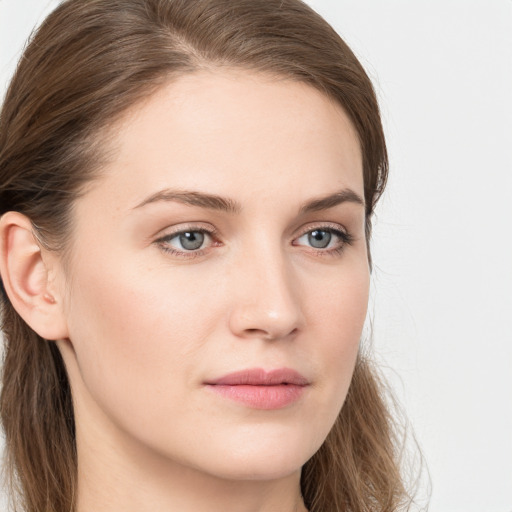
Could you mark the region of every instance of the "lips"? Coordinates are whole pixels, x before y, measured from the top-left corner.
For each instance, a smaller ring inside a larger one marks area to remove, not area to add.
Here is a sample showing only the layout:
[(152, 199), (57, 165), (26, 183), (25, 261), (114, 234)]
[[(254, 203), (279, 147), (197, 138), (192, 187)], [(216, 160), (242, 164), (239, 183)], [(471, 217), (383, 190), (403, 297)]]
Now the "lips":
[(306, 378), (296, 371), (288, 368), (283, 368), (269, 371), (259, 368), (254, 368), (228, 374), (219, 378), (205, 383), (208, 389), (223, 397), (240, 403), (251, 408), (268, 410), (279, 409), (289, 406), (299, 400), (310, 383)]
[(208, 384), (215, 385), (253, 385), (268, 386), (286, 384), (290, 384), (304, 386), (308, 384), (308, 380), (299, 373), (291, 369), (285, 368), (268, 371), (260, 368), (255, 368), (232, 373), (215, 380), (207, 382)]

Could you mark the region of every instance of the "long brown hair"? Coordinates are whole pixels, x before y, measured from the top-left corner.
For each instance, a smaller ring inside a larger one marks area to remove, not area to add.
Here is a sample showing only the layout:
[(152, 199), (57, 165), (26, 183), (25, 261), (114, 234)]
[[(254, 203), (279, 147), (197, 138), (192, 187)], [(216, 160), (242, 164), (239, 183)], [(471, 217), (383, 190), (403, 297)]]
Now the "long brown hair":
[[(101, 169), (104, 147), (98, 137), (126, 110), (173, 78), (206, 67), (235, 67), (263, 72), (310, 84), (342, 105), (357, 130), (362, 150), (366, 209), (366, 237), (370, 239), (372, 213), (386, 183), (388, 168), (386, 149), (377, 102), (370, 80), (350, 49), (327, 23), (300, 0), (66, 0), (47, 18), (28, 45), (7, 93), (0, 119), (0, 215), (12, 209), (30, 217), (39, 240), (52, 250), (65, 251), (71, 231), (70, 212), (74, 200)], [(65, 367), (55, 343), (43, 339), (30, 329), (15, 311), (2, 288), (2, 328), (6, 338), (0, 411), (6, 439), (5, 459), (11, 488), (25, 512), (67, 512), (74, 511), (77, 465), (72, 397)], [(301, 482), (304, 501), (312, 512), (396, 512), (407, 500), (399, 469), (397, 433), (386, 403), (384, 389), (367, 358), (360, 354), (345, 404), (325, 443), (303, 468)]]

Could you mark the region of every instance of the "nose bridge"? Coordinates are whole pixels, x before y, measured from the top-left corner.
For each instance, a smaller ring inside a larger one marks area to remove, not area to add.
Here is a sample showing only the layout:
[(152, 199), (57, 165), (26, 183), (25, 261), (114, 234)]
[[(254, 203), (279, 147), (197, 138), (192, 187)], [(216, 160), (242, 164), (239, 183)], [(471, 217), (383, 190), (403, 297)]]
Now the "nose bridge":
[(237, 278), (237, 292), (234, 297), (234, 301), (231, 319), (232, 330), (241, 336), (259, 336), (271, 339), (282, 338), (292, 333), (301, 326), (302, 318), (302, 310), (297, 282), (294, 278), (294, 270), (291, 262), (279, 241), (260, 236), (257, 241), (245, 249), (241, 258), (244, 262), (238, 267)]

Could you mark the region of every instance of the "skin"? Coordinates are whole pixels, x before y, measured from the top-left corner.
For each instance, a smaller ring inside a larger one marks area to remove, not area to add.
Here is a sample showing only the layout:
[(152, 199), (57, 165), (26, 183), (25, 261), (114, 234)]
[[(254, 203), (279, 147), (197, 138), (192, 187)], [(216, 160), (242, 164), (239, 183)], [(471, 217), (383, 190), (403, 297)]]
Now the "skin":
[[(299, 485), (301, 467), (322, 444), (343, 405), (353, 372), (368, 301), (369, 272), (364, 231), (364, 206), (353, 200), (312, 211), (300, 212), (304, 204), (344, 190), (363, 197), (362, 158), (355, 130), (341, 107), (308, 85), (261, 75), (224, 69), (197, 72), (174, 81), (131, 110), (112, 131), (111, 158), (103, 173), (74, 204), (74, 231), (69, 260), (65, 265), (57, 256), (43, 253), (48, 289), (45, 300), (59, 307), (63, 335), (57, 340), (69, 374), (75, 404), (79, 469), (78, 511), (221, 511), (268, 512), (304, 511)], [(212, 393), (203, 383), (234, 371), (250, 368), (272, 369), (290, 367), (306, 377), (309, 383), (298, 401), (277, 410), (259, 410)], [(146, 201), (161, 190), (213, 194), (237, 203), (237, 211), (225, 211), (169, 199)], [(176, 231), (213, 230), (199, 250), (184, 250)], [(315, 230), (332, 233), (327, 248), (312, 247), (310, 234)], [(349, 233), (353, 240), (346, 242), (336, 232)]]

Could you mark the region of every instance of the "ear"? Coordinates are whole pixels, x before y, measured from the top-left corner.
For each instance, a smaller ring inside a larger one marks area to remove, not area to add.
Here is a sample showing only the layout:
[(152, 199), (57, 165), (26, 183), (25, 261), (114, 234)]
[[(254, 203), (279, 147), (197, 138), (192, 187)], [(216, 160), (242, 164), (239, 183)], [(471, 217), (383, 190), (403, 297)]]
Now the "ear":
[(49, 268), (50, 263), (54, 267), (57, 260), (42, 248), (35, 237), (31, 221), (25, 216), (17, 212), (7, 212), (0, 219), (0, 274), (6, 292), (14, 308), (29, 326), (41, 337), (48, 340), (56, 340), (68, 337), (67, 327), (62, 307), (62, 295), (58, 292), (55, 280), (56, 268)]

